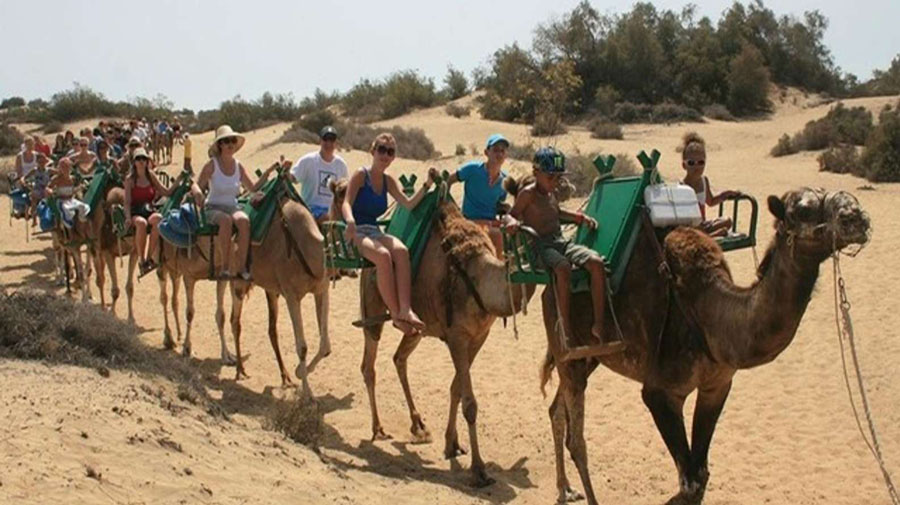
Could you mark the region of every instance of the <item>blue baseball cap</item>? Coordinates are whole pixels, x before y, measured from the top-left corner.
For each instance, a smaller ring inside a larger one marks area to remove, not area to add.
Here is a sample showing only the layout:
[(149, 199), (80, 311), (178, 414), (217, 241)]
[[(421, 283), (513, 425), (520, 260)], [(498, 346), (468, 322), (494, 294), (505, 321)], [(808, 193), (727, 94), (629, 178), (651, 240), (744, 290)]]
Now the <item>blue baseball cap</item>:
[(492, 135), (488, 137), (486, 144), (486, 149), (490, 149), (494, 145), (501, 142), (506, 143), (507, 147), (512, 144), (501, 134), (497, 133)]
[(563, 173), (566, 171), (565, 164), (565, 156), (559, 151), (552, 147), (543, 147), (538, 149), (533, 158), (533, 163), (534, 167), (539, 169), (545, 173)]

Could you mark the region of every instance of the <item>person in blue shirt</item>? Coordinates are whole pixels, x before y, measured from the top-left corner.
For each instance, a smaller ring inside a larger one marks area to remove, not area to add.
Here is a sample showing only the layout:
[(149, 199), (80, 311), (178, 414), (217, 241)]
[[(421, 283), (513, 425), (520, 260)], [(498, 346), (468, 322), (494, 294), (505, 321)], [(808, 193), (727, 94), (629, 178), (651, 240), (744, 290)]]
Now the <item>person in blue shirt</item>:
[(501, 169), (506, 159), (510, 143), (502, 134), (493, 134), (487, 139), (485, 151), (486, 161), (474, 160), (460, 167), (449, 179), (449, 185), (459, 182), (464, 182), (464, 192), (462, 213), (468, 219), (486, 228), (488, 232), (498, 257), (502, 257), (502, 235), (498, 227), (499, 223), (496, 218), (498, 204), (504, 202), (507, 194), (503, 186), (503, 180), (507, 177), (507, 173)]

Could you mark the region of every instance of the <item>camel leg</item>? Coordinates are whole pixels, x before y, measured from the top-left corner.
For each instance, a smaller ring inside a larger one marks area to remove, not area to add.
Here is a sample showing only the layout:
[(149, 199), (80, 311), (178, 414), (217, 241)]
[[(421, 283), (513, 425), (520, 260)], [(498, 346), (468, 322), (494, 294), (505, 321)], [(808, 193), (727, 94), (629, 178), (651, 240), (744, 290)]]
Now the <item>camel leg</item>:
[(307, 344), (305, 341), (300, 303), (300, 299), (290, 293), (284, 293), (285, 298), (292, 324), (294, 334), (296, 351), (298, 356), (299, 361), (295, 373), (302, 383), (303, 394), (307, 395), (309, 398), (313, 398), (311, 389), (308, 380), (308, 371), (306, 361), (308, 350)]
[[(687, 473), (690, 467), (691, 455), (686, 435), (682, 410), (685, 397), (668, 392), (660, 389), (649, 387), (645, 384), (642, 394), (643, 401), (650, 410), (655, 423), (675, 463), (679, 476), (680, 490), (688, 489), (688, 478)], [(690, 501), (685, 502), (682, 491), (667, 503), (671, 504), (690, 503)]]
[[(445, 432), (445, 446), (444, 455), (447, 460), (468, 453), (458, 442), (458, 436), (456, 428), (456, 421), (460, 403), (462, 398), (461, 387), (457, 373), (451, 383), (450, 392), (450, 411), (449, 411), (447, 428)], [(487, 333), (482, 338), (473, 340), (469, 350), (469, 367), (473, 362), (475, 357), (486, 339)]]
[(718, 420), (731, 388), (731, 381), (716, 388), (699, 390), (692, 425), (691, 456), (691, 464), (687, 474), (687, 487), (680, 491), (691, 501), (698, 503), (702, 502), (709, 476), (708, 465), (708, 453), (712, 437)]
[[(104, 292), (105, 282), (105, 271), (104, 273), (105, 266), (104, 253), (101, 251), (96, 254), (88, 257), (88, 260), (94, 263), (95, 270), (97, 271), (95, 282), (99, 292), (101, 310), (107, 310), (105, 291)], [(110, 310), (112, 310), (112, 306), (110, 304)]]
[(366, 387), (369, 400), (372, 417), (372, 440), (388, 440), (392, 438), (390, 435), (386, 434), (380, 422), (378, 414), (375, 391), (375, 381), (376, 377), (375, 364), (380, 336), (383, 324), (378, 326), (368, 327), (364, 329), (365, 339), (365, 347), (363, 360), (361, 366), (361, 370)]
[(236, 360), (235, 364), (236, 368), (236, 373), (235, 380), (238, 381), (244, 378), (250, 378), (243, 367), (242, 356), (240, 348), (241, 324), (241, 317), (243, 301), (243, 291), (250, 286), (237, 286), (230, 282), (232, 302), (231, 323), (232, 333), (234, 337), (236, 350), (235, 352)]
[(416, 333), (411, 335), (404, 335), (393, 357), (393, 361), (395, 365), (403, 390), (409, 410), (411, 422), (411, 426), (410, 431), (413, 436), (413, 443), (430, 443), (432, 440), (431, 436), (424, 423), (420, 414), (416, 409), (409, 384), (407, 370), (407, 361), (409, 356), (416, 348), (422, 337), (421, 333)]
[[(564, 365), (559, 368), (560, 388), (565, 407), (565, 412), (567, 423), (566, 446), (579, 474), (588, 504), (594, 505), (598, 503), (593, 488), (588, 466), (588, 459), (584, 435), (585, 393), (587, 377), (573, 377), (572, 365)], [(584, 361), (577, 366), (584, 367)], [(585, 371), (578, 375), (586, 374)]]
[[(115, 263), (115, 258), (111, 252), (106, 252), (105, 259), (109, 271), (111, 286), (111, 305), (110, 310), (114, 315), (116, 312), (116, 308), (117, 302), (120, 296), (120, 291), (118, 283), (118, 272)], [(134, 320), (132, 316), (129, 320), (132, 324)]]
[(186, 327), (182, 353), (184, 357), (189, 358), (191, 354), (191, 332), (193, 319), (195, 314), (194, 297), (194, 286), (197, 281), (184, 275), (183, 281), (186, 297)]
[(218, 281), (216, 284), (216, 295), (217, 300), (216, 311), (216, 321), (220, 342), (220, 355), (223, 365), (228, 366), (237, 365), (237, 360), (230, 352), (227, 347), (224, 328), (225, 322), (224, 299), (226, 289), (230, 284), (225, 281)]
[[(157, 272), (157, 277), (160, 291), (159, 300), (162, 306), (164, 317), (164, 338), (163, 345), (165, 349), (169, 350), (174, 349), (175, 345), (170, 328), (167, 304), (168, 300), (167, 291), (166, 275), (163, 269), (161, 267)], [(177, 292), (177, 287), (174, 283), (174, 276), (173, 279), (173, 300)], [(177, 322), (177, 312), (173, 305), (173, 316)]]
[[(181, 340), (182, 333), (180, 323), (178, 316), (178, 282), (180, 275), (176, 272), (172, 272), (170, 275), (172, 291), (171, 306), (176, 330), (177, 340)], [(171, 333), (170, 338), (171, 340)]]
[[(134, 292), (134, 273), (138, 258), (137, 254), (133, 252), (128, 256), (128, 267), (126, 283), (125, 287), (127, 299), (128, 321), (134, 325), (135, 322), (133, 306)], [(114, 287), (115, 292), (114, 299), (118, 297), (118, 289), (116, 280), (113, 280), (115, 288)], [(114, 266), (114, 263), (110, 263)]]
[(470, 437), (472, 486), (477, 487), (484, 487), (492, 484), (496, 481), (487, 475), (484, 463), (480, 455), (477, 434), (477, 402), (475, 398), (471, 381), (470, 368), (472, 359), (468, 348), (464, 347), (462, 342), (450, 344), (450, 350), (456, 372), (455, 380), (460, 388), (463, 416), (467, 423)]
[(320, 293), (315, 293), (314, 296), (316, 308), (316, 312), (317, 324), (319, 332), (319, 347), (317, 353), (308, 365), (308, 372), (312, 373), (315, 367), (321, 360), (330, 355), (331, 351), (331, 347), (328, 329), (329, 300), (330, 300), (329, 290), (326, 288)]
[(280, 350), (277, 331), (278, 309), (278, 294), (270, 291), (266, 291), (266, 298), (268, 310), (268, 331), (270, 340), (278, 365), (281, 376), (282, 383), (282, 387), (286, 387), (292, 385), (292, 381), (286, 370)]
[(565, 467), (565, 442), (567, 422), (567, 413), (565, 407), (565, 401), (560, 387), (559, 386), (553, 401), (550, 406), (549, 411), (554, 442), (555, 462), (557, 478), (557, 484), (558, 494), (557, 503), (560, 504), (578, 501), (584, 499), (583, 495), (572, 488), (566, 474)]
[(89, 275), (86, 271), (86, 266), (81, 256), (80, 251), (77, 250), (71, 255), (75, 263), (76, 271), (76, 279), (82, 291), (82, 302), (87, 303), (91, 300), (90, 287), (88, 276)]

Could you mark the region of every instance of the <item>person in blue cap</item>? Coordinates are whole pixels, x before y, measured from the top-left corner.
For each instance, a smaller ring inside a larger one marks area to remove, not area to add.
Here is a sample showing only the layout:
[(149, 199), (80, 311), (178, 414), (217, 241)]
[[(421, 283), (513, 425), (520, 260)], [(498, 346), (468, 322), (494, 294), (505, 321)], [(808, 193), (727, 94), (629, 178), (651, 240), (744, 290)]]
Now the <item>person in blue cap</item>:
[[(536, 257), (555, 279), (556, 297), (565, 335), (571, 335), (570, 300), (570, 279), (573, 266), (585, 268), (590, 273), (590, 280), (594, 319), (591, 331), (592, 336), (603, 342), (602, 331), (605, 314), (606, 286), (605, 262), (599, 254), (562, 236), (561, 225), (563, 221), (595, 229), (599, 226), (596, 220), (579, 212), (575, 213), (561, 209), (554, 193), (561, 175), (566, 171), (564, 154), (552, 147), (542, 147), (535, 153), (533, 160), (533, 171), (535, 182), (521, 189), (516, 196), (515, 203), (510, 212), (512, 219), (508, 227), (515, 230), (520, 222), (534, 229), (538, 235), (535, 246)], [(621, 340), (606, 344), (612, 347), (624, 346)]]
[(486, 228), (493, 243), (498, 256), (502, 256), (502, 235), (497, 226), (497, 208), (499, 204), (505, 201), (507, 193), (503, 186), (503, 180), (507, 177), (507, 173), (501, 169), (506, 159), (510, 143), (502, 134), (493, 134), (487, 140), (484, 152), (486, 161), (473, 160), (460, 167), (455, 173), (450, 176), (448, 183), (463, 182), (464, 190), (462, 213), (468, 219)]

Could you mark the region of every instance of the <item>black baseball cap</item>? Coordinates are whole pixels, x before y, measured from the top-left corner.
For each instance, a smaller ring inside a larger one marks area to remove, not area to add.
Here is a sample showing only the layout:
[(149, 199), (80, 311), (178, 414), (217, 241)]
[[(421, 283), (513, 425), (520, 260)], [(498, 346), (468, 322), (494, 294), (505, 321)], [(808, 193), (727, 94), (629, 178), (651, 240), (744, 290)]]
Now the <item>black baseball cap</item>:
[(336, 138), (338, 137), (337, 131), (332, 125), (327, 125), (322, 128), (319, 133), (320, 139), (325, 139), (325, 137), (330, 135)]

